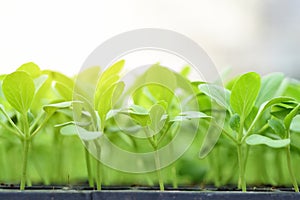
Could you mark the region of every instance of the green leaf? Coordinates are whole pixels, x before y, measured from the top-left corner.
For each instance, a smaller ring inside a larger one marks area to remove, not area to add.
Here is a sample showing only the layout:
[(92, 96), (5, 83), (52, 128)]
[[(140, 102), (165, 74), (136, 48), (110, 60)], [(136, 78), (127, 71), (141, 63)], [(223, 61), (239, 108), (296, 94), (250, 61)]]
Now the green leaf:
[(77, 132), (79, 136), (82, 140), (89, 141), (94, 140), (100, 138), (103, 134), (103, 132), (95, 131), (89, 131), (79, 126), (76, 126)]
[(58, 92), (64, 99), (64, 100), (69, 101), (71, 101), (73, 97), (73, 92), (72, 88), (67, 87), (66, 85), (60, 82), (56, 82), (54, 86), (54, 87)]
[(281, 123), (283, 122), (275, 118), (271, 118), (273, 119), (268, 120), (268, 123), (270, 127), (271, 127), (275, 134), (276, 134), (282, 138), (284, 138), (285, 134), (285, 128), (283, 123)]
[(294, 98), (293, 101), (283, 102), (279, 104), (273, 106), (271, 110), (271, 114), (277, 118), (284, 120), (284, 119), (298, 104), (295, 100)]
[(164, 124), (165, 120), (162, 120), (163, 117), (166, 111), (165, 111), (164, 107), (158, 104), (156, 104), (152, 106), (149, 112), (151, 121), (151, 124), (149, 125), (150, 129), (154, 131), (154, 133), (158, 133), (162, 128)]
[(185, 66), (181, 69), (180, 74), (181, 75), (186, 78), (188, 78), (189, 74), (190, 74), (191, 68), (190, 66)]
[(272, 99), (268, 101), (267, 101), (262, 104), (261, 105), (253, 121), (252, 122), (252, 123), (249, 128), (249, 131), (251, 131), (251, 130), (263, 114), (265, 110), (272, 106), (276, 104), (278, 104), (284, 102), (292, 101), (295, 99), (288, 97), (276, 97)]
[(39, 67), (39, 66), (32, 62), (27, 62), (29, 63), (26, 63), (20, 66), (17, 70), (18, 71), (24, 71), (28, 73), (32, 78), (36, 78), (36, 77), (40, 76), (41, 72), (40, 68)]
[(204, 139), (204, 140), (200, 149), (199, 158), (202, 159), (206, 157), (212, 150), (218, 141), (223, 130), (221, 127), (216, 125), (212, 124), (209, 128)]
[(60, 129), (60, 133), (65, 136), (70, 136), (77, 135), (77, 130), (75, 125), (71, 124), (69, 125), (67, 125), (63, 127)]
[(34, 79), (35, 89), (35, 93), (38, 93), (41, 88), (48, 78), (48, 76), (46, 75), (42, 75)]
[[(176, 77), (174, 73), (174, 72), (167, 68), (159, 65), (160, 64), (155, 64), (149, 68), (146, 72), (145, 75), (145, 79), (146, 83), (152, 83), (156, 84), (161, 85), (166, 88), (172, 91), (176, 88)], [(151, 88), (149, 88), (151, 93), (157, 93), (156, 91), (152, 91)], [(157, 99), (160, 100), (166, 100), (164, 99)]]
[(63, 102), (50, 104), (43, 106), (44, 111), (50, 114), (55, 112), (59, 109), (69, 108), (70, 107), (75, 103), (82, 103), (78, 101), (66, 101), (68, 102)]
[(258, 107), (264, 102), (277, 96), (282, 94), (278, 94), (278, 89), (280, 88), (281, 84), (284, 79), (284, 74), (280, 73), (273, 73), (263, 77), (262, 80), (261, 88), (256, 101), (255, 105)]
[(235, 130), (237, 132), (239, 131), (240, 125), (240, 116), (238, 114), (234, 114), (230, 119), (229, 123), (232, 130)]
[(99, 80), (97, 84), (96, 90), (94, 98), (94, 104), (100, 118), (101, 124), (101, 129), (103, 130), (105, 125), (105, 121), (107, 113), (111, 110), (118, 99), (121, 95), (123, 91), (125, 86), (124, 82), (120, 81), (119, 83), (120, 76), (119, 75), (124, 66), (125, 61), (121, 60), (111, 66), (102, 73)]
[(59, 72), (48, 70), (44, 70), (43, 69), (42, 74), (47, 75), (48, 75), (48, 79), (51, 81), (59, 82), (65, 85), (69, 88), (72, 88), (73, 90), (74, 84), (74, 80), (71, 78)]
[(285, 96), (289, 96), (296, 99), (299, 103), (300, 99), (300, 94), (299, 96), (300, 90), (300, 81), (295, 79), (287, 79), (289, 80), (285, 81), (285, 85), (286, 85), (284, 93)]
[(292, 131), (300, 133), (300, 115), (298, 115), (294, 117), (291, 124), (290, 128)]
[(288, 146), (290, 143), (290, 139), (274, 140), (265, 136), (260, 135), (256, 134), (253, 134), (246, 139), (246, 143), (249, 145), (261, 145), (263, 144), (273, 148), (280, 148)]
[(107, 69), (102, 73), (99, 81), (100, 83), (98, 84), (103, 84), (103, 82), (104, 82), (112, 76), (119, 74), (123, 68), (125, 64), (125, 60), (121, 60), (116, 63), (115, 63)]
[(188, 120), (195, 119), (199, 119), (203, 118), (210, 119), (213, 117), (207, 115), (204, 113), (196, 111), (186, 111), (181, 113), (179, 113), (181, 114), (177, 116), (173, 119), (169, 121), (173, 122), (171, 121), (175, 122)]
[(133, 113), (141, 115), (149, 115), (149, 114), (148, 110), (141, 106), (137, 105), (131, 105), (130, 107), (130, 111), (133, 111), (130, 113)]
[(27, 73), (23, 71), (16, 71), (6, 76), (3, 82), (2, 86), (3, 92), (9, 104), (19, 112), (24, 114), (28, 111), (31, 105), (35, 92), (35, 87), (34, 82), (31, 76)]
[(139, 124), (144, 127), (149, 125), (151, 122), (150, 114), (147, 109), (144, 108), (140, 106), (136, 105), (131, 105), (129, 112), (129, 116)]
[(145, 127), (152, 123), (151, 122), (150, 114), (147, 109), (144, 108), (144, 107), (137, 105), (133, 104), (135, 105), (131, 105), (129, 109), (125, 111), (124, 110), (119, 112), (121, 114), (127, 115), (128, 116), (140, 125), (144, 127)]
[(231, 111), (230, 104), (230, 91), (217, 85), (209, 84), (202, 84), (198, 86), (200, 90), (201, 91), (212, 99), (216, 101), (219, 105), (225, 108), (229, 111)]
[(60, 131), (61, 134), (66, 136), (79, 135), (79, 136), (82, 140), (89, 141), (94, 140), (101, 137), (103, 134), (102, 132), (96, 131), (89, 131), (79, 126), (74, 124), (70, 124), (71, 123), (73, 123), (74, 122), (70, 122), (69, 124), (61, 128)]
[(298, 104), (284, 119), (284, 124), (286, 129), (289, 130), (290, 128), (290, 126), (294, 117), (297, 115), (300, 107), (300, 104)]
[(257, 73), (253, 72), (249, 72), (241, 76), (235, 83), (231, 91), (230, 104), (233, 110), (240, 115), (242, 122), (248, 116), (251, 111), (253, 107), (259, 91), (260, 89), (260, 77)]
[(123, 90), (125, 86), (124, 82), (116, 82), (105, 91), (101, 94), (101, 96), (98, 100), (97, 104), (97, 109), (101, 122), (101, 126), (103, 130), (104, 127), (104, 122), (106, 118), (107, 113), (111, 110), (119, 97), (123, 91)]

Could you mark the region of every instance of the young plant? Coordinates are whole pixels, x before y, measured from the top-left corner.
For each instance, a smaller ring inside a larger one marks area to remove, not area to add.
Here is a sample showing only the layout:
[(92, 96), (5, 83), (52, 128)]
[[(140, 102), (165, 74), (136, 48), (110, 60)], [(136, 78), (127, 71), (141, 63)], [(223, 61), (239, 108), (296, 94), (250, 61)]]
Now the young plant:
[[(40, 112), (36, 117), (31, 111), (32, 105), (36, 95), (39, 91), (41, 87), (45, 82), (48, 77), (41, 75), (40, 69), (33, 63), (28, 63), (23, 65), (16, 71), (5, 76), (3, 80), (2, 87), (3, 94), (9, 105), (0, 105), (0, 110), (7, 122), (2, 122), (1, 125), (15, 135), (22, 141), (23, 149), (23, 160), (21, 166), (22, 170), (20, 187), (21, 191), (25, 189), (26, 180), (30, 183), (30, 180), (27, 175), (28, 156), (31, 143), (33, 139), (43, 128), (58, 109), (70, 107), (72, 102), (65, 102), (53, 104), (43, 105), (43, 112)], [(11, 115), (16, 116), (16, 119), (12, 119)]]
[(92, 187), (94, 187), (93, 179), (92, 167), (93, 159), (92, 161), (88, 151), (91, 144), (96, 147), (96, 155), (93, 155), (97, 158), (96, 163), (96, 173), (95, 177), (97, 188), (97, 190), (101, 190), (102, 186), (102, 182), (103, 172), (101, 160), (102, 149), (101, 144), (101, 140), (104, 134), (107, 134), (107, 120), (112, 116), (108, 114), (111, 112), (114, 105), (123, 91), (124, 83), (118, 79), (120, 79), (120, 73), (124, 65), (124, 59), (111, 66), (102, 73), (100, 74), (100, 67), (92, 67), (87, 69), (79, 74), (78, 74), (74, 91), (73, 98), (75, 101), (79, 100), (82, 104), (77, 104), (74, 108), (74, 121), (69, 122), (62, 124), (62, 126), (67, 125), (61, 129), (61, 133), (65, 135), (76, 134), (83, 140), (86, 148), (85, 153), (89, 184)]
[[(140, 126), (145, 138), (146, 138), (154, 153), (155, 168), (157, 173), (160, 190), (164, 191), (164, 182), (161, 170), (161, 159), (159, 153), (159, 149), (165, 145), (173, 139), (178, 131), (180, 125), (185, 125), (185, 122), (193, 119), (208, 119), (210, 117), (201, 112), (193, 110), (186, 110), (190, 108), (184, 104), (179, 100), (184, 99), (186, 100), (186, 96), (179, 97), (183, 94), (176, 94), (176, 90), (183, 89), (179, 87), (187, 87), (185, 92), (190, 93), (187, 91), (191, 90), (191, 86), (189, 82), (179, 75), (168, 69), (157, 64), (152, 66), (143, 74), (139, 78), (132, 88), (134, 88), (131, 97), (132, 104), (126, 110), (122, 109), (119, 113), (129, 116), (136, 124)], [(176, 188), (176, 181), (174, 185)]]
[[(293, 99), (288, 97), (279, 97), (277, 91), (273, 89), (280, 86), (283, 79), (281, 74), (275, 74), (263, 78), (261, 86), (261, 79), (259, 75), (253, 72), (249, 72), (235, 79), (230, 91), (219, 86), (208, 84), (201, 84), (199, 87), (200, 90), (216, 102), (220, 106), (227, 110), (227, 116), (225, 119), (225, 125), (223, 126), (216, 122), (214, 126), (221, 131), (215, 133), (212, 131), (208, 133), (200, 151), (200, 158), (206, 157), (216, 143), (221, 132), (235, 144), (237, 152), (239, 171), (238, 187), (242, 189), (242, 191), (246, 191), (246, 186), (245, 173), (249, 149), (249, 141), (258, 135), (253, 135), (253, 134), (260, 131), (265, 128), (265, 124), (270, 117), (270, 107), (285, 102), (293, 101)], [(287, 143), (286, 139), (273, 141), (276, 145), (283, 146)]]

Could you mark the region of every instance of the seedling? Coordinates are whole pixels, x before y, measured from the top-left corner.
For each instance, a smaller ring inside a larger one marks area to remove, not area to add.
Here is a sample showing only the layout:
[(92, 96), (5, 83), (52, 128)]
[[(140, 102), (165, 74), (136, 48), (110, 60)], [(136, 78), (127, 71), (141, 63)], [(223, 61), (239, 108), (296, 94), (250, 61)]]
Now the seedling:
[[(158, 149), (168, 142), (172, 141), (172, 140), (175, 135), (178, 128), (184, 121), (194, 119), (209, 119), (210, 117), (203, 113), (198, 111), (182, 111), (179, 109), (185, 109), (180, 107), (182, 102), (179, 102), (179, 98), (175, 91), (185, 84), (184, 82), (189, 83), (177, 74), (157, 64), (150, 67), (142, 76), (141, 82), (135, 84), (141, 87), (134, 86), (136, 89), (131, 96), (133, 103), (129, 108), (121, 110), (119, 113), (127, 115), (137, 124), (141, 127), (152, 149), (155, 153), (154, 156), (155, 166), (158, 178), (160, 190), (164, 191), (164, 183), (161, 171), (161, 162)], [(176, 184), (174, 184), (176, 188)]]
[[(0, 124), (15, 135), (22, 141), (23, 149), (22, 173), (21, 178), (20, 189), (25, 190), (26, 181), (30, 181), (27, 175), (27, 168), (29, 148), (33, 139), (47, 123), (54, 113), (59, 109), (67, 108), (71, 106), (73, 102), (64, 102), (51, 104), (39, 105), (44, 108), (42, 113), (35, 116), (31, 109), (33, 102), (37, 94), (48, 77), (43, 75), (40, 70), (34, 63), (27, 63), (14, 72), (5, 76), (3, 80), (2, 87), (3, 92), (6, 99), (9, 104), (5, 107), (0, 104), (0, 110), (7, 121)], [(9, 113), (13, 114), (17, 118), (14, 122)], [(34, 102), (38, 104), (42, 102)]]
[[(264, 78), (262, 86), (260, 76), (254, 72), (250, 72), (239, 77), (232, 86), (231, 91), (215, 85), (207, 84), (203, 84), (199, 86), (199, 89), (221, 106), (227, 110), (228, 117), (226, 117), (225, 126), (221, 128), (218, 122), (214, 125), (223, 131), (218, 132), (225, 134), (236, 146), (238, 159), (239, 175), (238, 187), (245, 191), (246, 191), (246, 186), (245, 173), (247, 160), (249, 149), (249, 145), (266, 144), (274, 148), (279, 148), (289, 146), (290, 140), (288, 136), (274, 140), (254, 133), (260, 132), (266, 128), (265, 124), (270, 117), (270, 107), (285, 102), (294, 101), (294, 99), (289, 97), (278, 97), (274, 88), (279, 87), (282, 81), (282, 75), (276, 74)], [(200, 152), (200, 157), (203, 158), (208, 154), (218, 140), (219, 136), (212, 138), (210, 132), (205, 139), (210, 142), (204, 142)], [(286, 120), (286, 130), (289, 130), (289, 120)], [(295, 190), (297, 191), (297, 187), (294, 183)], [(230, 126), (229, 130), (226, 124)]]

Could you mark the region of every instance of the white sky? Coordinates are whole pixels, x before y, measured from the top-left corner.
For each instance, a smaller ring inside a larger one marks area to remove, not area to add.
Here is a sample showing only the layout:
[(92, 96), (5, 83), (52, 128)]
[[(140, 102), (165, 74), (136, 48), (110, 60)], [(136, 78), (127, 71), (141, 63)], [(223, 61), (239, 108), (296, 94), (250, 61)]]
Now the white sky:
[(87, 56), (99, 45), (107, 39), (123, 32), (139, 28), (163, 28), (173, 30), (188, 36), (202, 46), (213, 59), (218, 67), (226, 67), (231, 64), (230, 60), (222, 56), (222, 52), (226, 52), (226, 48), (235, 48), (247, 43), (255, 37), (256, 30), (259, 25), (256, 20), (256, 0), (246, 3), (238, 0), (210, 1), (188, 0), (153, 0), (149, 1), (143, 0), (67, 0), (0, 0), (0, 73), (6, 73), (10, 72), (25, 62), (33, 61), (43, 69), (50, 69), (57, 70), (71, 75), (77, 73)]

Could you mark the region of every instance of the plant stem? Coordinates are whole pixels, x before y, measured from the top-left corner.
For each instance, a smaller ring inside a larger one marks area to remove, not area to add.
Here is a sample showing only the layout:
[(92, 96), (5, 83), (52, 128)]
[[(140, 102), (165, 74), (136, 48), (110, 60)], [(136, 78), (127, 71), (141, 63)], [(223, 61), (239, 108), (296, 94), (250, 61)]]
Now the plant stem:
[(97, 190), (99, 190), (99, 192), (102, 188), (102, 170), (101, 155), (101, 149), (100, 144), (97, 143), (96, 146), (97, 152), (99, 156), (98, 160), (97, 158), (96, 169), (96, 180)]
[(91, 188), (94, 188), (94, 182), (92, 172), (91, 166), (91, 162), (89, 153), (87, 149), (87, 147), (83, 150), (85, 150), (85, 154), (86, 166), (88, 175), (88, 179), (89, 185)]
[(246, 192), (246, 184), (245, 180), (244, 165), (242, 154), (242, 145), (240, 144), (238, 145), (237, 146), (238, 159), (239, 167), (239, 183), (238, 187), (242, 189), (243, 192)]
[(172, 176), (173, 181), (172, 182), (173, 188), (177, 189), (178, 187), (177, 177), (176, 166), (172, 166), (171, 170)]
[(23, 156), (22, 171), (21, 182), (20, 186), (20, 190), (24, 190), (25, 188), (27, 176), (27, 165), (28, 155), (29, 145), (29, 141), (26, 139), (24, 139), (23, 142)]
[(24, 113), (23, 116), (24, 135), (23, 144), (23, 155), (22, 172), (21, 179), (20, 190), (24, 190), (25, 188), (27, 177), (27, 170), (28, 156), (30, 140), (29, 138), (30, 138), (29, 126), (28, 122), (27, 113)]
[(164, 184), (162, 176), (160, 166), (161, 168), (160, 161), (158, 151), (159, 150), (155, 149), (155, 156), (154, 154), (155, 159), (155, 163), (158, 179), (159, 183), (160, 191), (164, 191)]
[[(2, 112), (8, 121), (17, 132), (17, 133), (14, 134), (20, 135), (18, 136), (22, 138), (24, 135), (23, 133), (18, 127), (12, 120), (9, 115), (4, 111), (6, 110), (3, 110), (0, 106), (0, 111), (2, 111)], [(26, 115), (26, 120), (27, 118), (27, 113)]]
[(286, 148), (287, 158), (287, 163), (289, 172), (292, 182), (295, 192), (299, 192), (299, 189), (295, 175), (292, 168), (291, 159), (290, 149), (290, 145), (289, 144)]
[(102, 175), (101, 171), (102, 169), (102, 165), (100, 160), (97, 160), (97, 168), (96, 173), (97, 179), (96, 177), (97, 186), (97, 190), (101, 191), (102, 189)]

